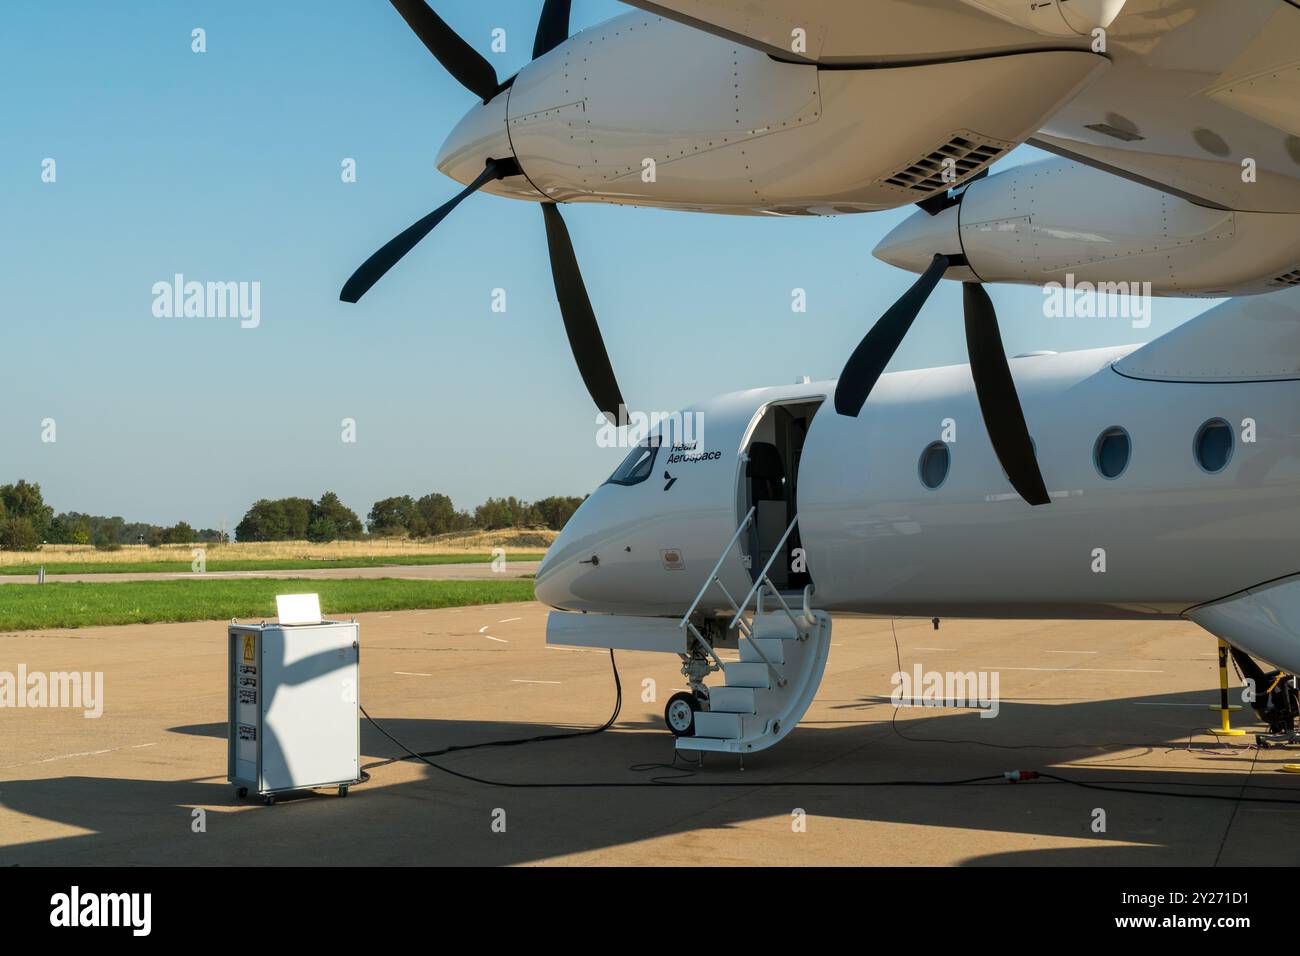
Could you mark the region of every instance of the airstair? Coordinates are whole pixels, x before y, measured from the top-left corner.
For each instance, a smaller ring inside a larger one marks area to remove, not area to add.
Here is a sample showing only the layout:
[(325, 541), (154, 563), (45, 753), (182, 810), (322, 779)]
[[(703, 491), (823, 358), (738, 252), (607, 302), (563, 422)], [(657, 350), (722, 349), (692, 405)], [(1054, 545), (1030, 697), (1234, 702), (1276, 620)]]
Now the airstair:
[[(805, 714), (820, 684), (830, 646), (831, 622), (828, 613), (810, 609), (813, 586), (804, 587), (801, 607), (796, 612), (768, 576), (798, 520), (795, 516), (743, 600), (737, 602), (721, 580), (721, 567), (755, 517), (756, 508), (750, 509), (679, 625), (688, 632), (695, 652), (683, 656), (683, 671), (691, 682), (699, 708), (694, 712), (693, 732), (677, 736), (676, 746), (679, 751), (707, 751), (745, 754), (764, 750), (784, 738)], [(736, 633), (740, 661), (722, 661), (693, 618), (709, 590), (717, 588), (733, 613), (724, 633)], [(725, 676), (722, 686), (708, 687), (703, 684), (703, 675), (719, 671)]]

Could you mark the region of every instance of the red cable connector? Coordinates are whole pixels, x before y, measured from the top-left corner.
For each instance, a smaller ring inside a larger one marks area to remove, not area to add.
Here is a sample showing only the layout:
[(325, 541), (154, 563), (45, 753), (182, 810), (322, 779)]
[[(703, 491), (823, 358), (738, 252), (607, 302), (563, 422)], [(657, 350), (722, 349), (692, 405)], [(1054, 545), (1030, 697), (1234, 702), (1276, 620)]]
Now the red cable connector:
[(1006, 781), (1014, 783), (1020, 781), (1024, 781), (1038, 779), (1040, 775), (1037, 771), (1027, 770), (1015, 770), (1013, 771), (1006, 771), (1002, 773)]

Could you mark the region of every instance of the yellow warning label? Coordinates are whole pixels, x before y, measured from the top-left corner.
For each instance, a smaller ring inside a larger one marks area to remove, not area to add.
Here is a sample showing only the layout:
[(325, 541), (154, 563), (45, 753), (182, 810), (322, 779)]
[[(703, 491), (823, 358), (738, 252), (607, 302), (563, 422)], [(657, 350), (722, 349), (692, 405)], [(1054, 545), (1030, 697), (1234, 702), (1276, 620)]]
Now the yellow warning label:
[(245, 634), (243, 640), (243, 660), (246, 662), (255, 662), (255, 637), (251, 634)]

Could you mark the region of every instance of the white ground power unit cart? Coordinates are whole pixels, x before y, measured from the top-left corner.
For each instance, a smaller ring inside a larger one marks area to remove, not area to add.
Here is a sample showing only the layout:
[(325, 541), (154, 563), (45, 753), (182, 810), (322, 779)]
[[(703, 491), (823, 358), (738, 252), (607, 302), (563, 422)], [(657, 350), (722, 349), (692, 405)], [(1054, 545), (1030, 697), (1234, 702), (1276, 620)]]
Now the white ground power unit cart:
[(229, 677), (228, 777), (242, 799), (255, 792), (269, 806), (279, 793), (336, 786), (341, 797), (362, 778), (359, 763), (359, 625), (355, 622), (321, 621), (309, 624), (239, 624), (232, 621), (228, 629)]

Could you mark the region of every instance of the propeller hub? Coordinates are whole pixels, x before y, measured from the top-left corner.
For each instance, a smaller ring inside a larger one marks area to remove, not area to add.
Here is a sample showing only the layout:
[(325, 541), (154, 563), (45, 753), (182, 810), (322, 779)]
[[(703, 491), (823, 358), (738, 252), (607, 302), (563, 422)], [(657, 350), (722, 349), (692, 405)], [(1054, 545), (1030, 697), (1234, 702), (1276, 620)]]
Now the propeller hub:
[[(445, 175), (465, 185), (469, 185), (480, 175), (489, 159), (513, 159), (514, 154), (507, 131), (507, 109), (509, 90), (500, 93), (489, 102), (473, 106), (451, 131), (440, 148), (436, 161), (437, 168)], [(518, 198), (539, 200), (543, 198), (523, 176), (510, 176), (482, 186), (482, 191)]]
[[(955, 204), (933, 215), (919, 209), (902, 221), (877, 244), (872, 253), (876, 258), (896, 267), (918, 274), (925, 272), (936, 254), (954, 255), (962, 252), (959, 224), (959, 204)], [(965, 266), (954, 266), (947, 271), (944, 277), (961, 281), (976, 281), (977, 277)]]

